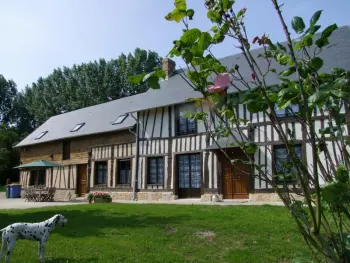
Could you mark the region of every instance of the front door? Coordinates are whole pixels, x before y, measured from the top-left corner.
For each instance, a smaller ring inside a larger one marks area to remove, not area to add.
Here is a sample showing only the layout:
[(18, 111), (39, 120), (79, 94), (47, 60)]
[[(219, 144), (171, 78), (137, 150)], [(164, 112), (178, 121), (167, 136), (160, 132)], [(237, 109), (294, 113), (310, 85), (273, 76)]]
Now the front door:
[[(245, 199), (249, 198), (249, 171), (248, 166), (241, 161), (236, 162), (232, 165), (229, 160), (225, 157), (223, 157), (223, 191), (224, 199)], [(229, 154), (230, 158), (235, 159), (243, 159), (243, 155), (240, 152), (240, 150), (235, 150)]]
[(83, 196), (86, 194), (87, 182), (87, 165), (85, 164), (81, 165), (78, 165), (78, 175), (77, 188), (77, 192), (78, 196)]
[(177, 167), (178, 189), (178, 194), (179, 198), (201, 198), (201, 158), (199, 153), (194, 154), (178, 155), (177, 158)]

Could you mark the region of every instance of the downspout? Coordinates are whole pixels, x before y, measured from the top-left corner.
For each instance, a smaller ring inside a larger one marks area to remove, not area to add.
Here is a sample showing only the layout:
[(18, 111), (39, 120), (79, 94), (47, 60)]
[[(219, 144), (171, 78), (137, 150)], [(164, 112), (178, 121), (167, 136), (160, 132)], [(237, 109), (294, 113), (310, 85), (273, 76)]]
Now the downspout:
[(135, 168), (135, 176), (133, 184), (133, 201), (136, 201), (136, 192), (138, 179), (139, 169), (139, 125), (138, 120), (131, 112), (131, 115), (134, 119), (136, 122), (136, 135), (134, 132), (136, 139), (136, 148), (135, 163), (136, 161)]

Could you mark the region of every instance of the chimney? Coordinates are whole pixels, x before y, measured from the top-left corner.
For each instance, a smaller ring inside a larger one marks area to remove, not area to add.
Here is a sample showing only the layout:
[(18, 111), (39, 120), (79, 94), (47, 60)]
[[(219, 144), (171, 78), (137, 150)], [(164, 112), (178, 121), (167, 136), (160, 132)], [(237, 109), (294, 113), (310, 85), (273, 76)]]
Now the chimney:
[(176, 63), (172, 60), (168, 58), (164, 58), (162, 61), (162, 67), (166, 74), (166, 78), (167, 78), (171, 77), (173, 73), (175, 70)]

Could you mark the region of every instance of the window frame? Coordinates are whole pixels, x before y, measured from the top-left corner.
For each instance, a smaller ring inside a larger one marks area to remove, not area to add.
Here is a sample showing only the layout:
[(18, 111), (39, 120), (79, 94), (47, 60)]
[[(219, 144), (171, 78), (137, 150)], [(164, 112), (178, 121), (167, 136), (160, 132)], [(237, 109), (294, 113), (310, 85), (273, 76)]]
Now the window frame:
[[(121, 114), (123, 115), (119, 115), (117, 119), (114, 121), (112, 125), (115, 125), (123, 123), (128, 116), (128, 114)], [(122, 118), (121, 119), (121, 120), (118, 119)]]
[(35, 140), (38, 140), (45, 136), (48, 132), (49, 131), (45, 131), (43, 132), (42, 132), (38, 135), (36, 136)]
[[(63, 141), (62, 144), (62, 160), (70, 160), (71, 154), (71, 142), (69, 141)], [(68, 153), (66, 153), (66, 151), (68, 148)], [(66, 146), (67, 148), (64, 147)]]
[[(106, 185), (107, 187), (108, 173), (108, 162), (106, 161), (95, 161), (94, 166), (94, 185)], [(105, 181), (105, 184), (104, 182), (100, 183), (98, 181), (98, 174), (99, 168), (98, 170), (100, 164), (104, 164), (105, 169), (100, 169), (100, 171), (105, 172), (104, 178), (106, 179), (101, 181)]]
[[(39, 175), (37, 169), (36, 171), (32, 171), (30, 172), (30, 176), (29, 185), (32, 186), (46, 185), (46, 171), (45, 169), (41, 169), (40, 171), (39, 169)], [(43, 182), (43, 184), (40, 184), (40, 182)], [(42, 179), (44, 180), (39, 180)], [(33, 182), (34, 180), (34, 184)]]
[(85, 124), (85, 122), (81, 123), (80, 123), (75, 126), (74, 127), (74, 128), (69, 131), (71, 132), (76, 132), (80, 130)]
[[(192, 103), (186, 103), (184, 104), (180, 104), (175, 106), (175, 118), (176, 126), (175, 124), (176, 131), (175, 129), (176, 136), (180, 136), (193, 135), (198, 133), (198, 124), (197, 120), (190, 121), (188, 118), (185, 118), (181, 116), (182, 112), (184, 114), (187, 112), (189, 112), (187, 108), (185, 107), (193, 107), (193, 111), (191, 112), (197, 112), (197, 110), (194, 104)], [(181, 131), (180, 129), (181, 125), (180, 124), (182, 118), (186, 123), (186, 127), (185, 131)], [(192, 125), (193, 122), (194, 128), (192, 129), (190, 129), (189, 125)], [(187, 109), (181, 110), (182, 107)]]
[[(286, 149), (285, 145), (284, 144), (280, 144), (278, 145), (274, 145), (273, 148), (273, 173), (276, 175), (278, 173), (277, 168), (277, 156), (276, 149), (282, 149), (282, 148)], [(277, 177), (274, 177), (273, 179), (276, 184), (281, 185), (289, 185), (294, 184), (297, 182), (296, 178), (286, 179), (281, 179)], [(304, 155), (303, 157), (303, 144), (301, 143), (297, 143), (293, 146), (294, 148), (299, 147), (300, 149), (300, 158), (303, 162)], [(287, 158), (290, 158), (288, 155)]]
[[(131, 185), (132, 175), (132, 159), (118, 159), (117, 162), (117, 181), (116, 179), (117, 185)], [(129, 168), (130, 166), (129, 175), (129, 183), (122, 183), (121, 180), (120, 176), (121, 172), (121, 163), (127, 163), (125, 162), (129, 162)]]
[[(147, 160), (147, 185), (162, 185), (164, 184), (165, 166), (165, 160), (164, 156), (156, 156), (154, 157), (148, 157)], [(150, 171), (151, 166), (150, 163), (152, 160), (156, 160), (156, 182), (151, 182), (151, 169)], [(162, 160), (162, 174), (159, 174), (159, 160)]]

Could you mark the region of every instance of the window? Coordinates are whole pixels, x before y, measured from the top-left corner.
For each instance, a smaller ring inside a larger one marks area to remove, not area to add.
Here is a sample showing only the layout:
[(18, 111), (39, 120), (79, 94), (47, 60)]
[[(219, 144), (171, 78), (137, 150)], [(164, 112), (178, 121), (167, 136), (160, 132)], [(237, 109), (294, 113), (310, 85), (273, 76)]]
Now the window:
[(42, 138), (42, 137), (48, 133), (48, 131), (44, 131), (46, 132), (41, 132), (35, 139), (37, 140)]
[(177, 135), (180, 135), (193, 134), (197, 132), (197, 124), (196, 120), (191, 121), (190, 119), (184, 117), (187, 112), (192, 113), (196, 112), (195, 105), (193, 104), (185, 104), (177, 107)]
[[(295, 181), (294, 175), (297, 173), (296, 169), (293, 165), (291, 156), (289, 155), (285, 146), (275, 146), (274, 149), (275, 172), (277, 176), (274, 178), (276, 178), (277, 183), (285, 184), (292, 183)], [(295, 152), (297, 156), (298, 156), (300, 160), (302, 157), (301, 145), (296, 145), (298, 146), (294, 146)], [(282, 176), (278, 176), (279, 174)]]
[(185, 189), (192, 188), (199, 189), (201, 186), (201, 159), (200, 154), (189, 154), (187, 155), (179, 155), (177, 159), (178, 163), (178, 170), (179, 188), (181, 189)]
[(131, 184), (131, 160), (119, 160), (118, 163), (118, 181), (117, 179), (118, 184)]
[(40, 170), (38, 171), (31, 171), (30, 174), (30, 179), (29, 184), (32, 185), (38, 186), (39, 185), (46, 185), (46, 174), (45, 170)]
[(113, 123), (113, 125), (122, 123), (126, 118), (128, 115), (126, 114), (122, 115), (120, 115)]
[(71, 131), (71, 132), (75, 132), (79, 130), (81, 127), (85, 125), (85, 123), (79, 123), (81, 124), (77, 124)]
[(164, 158), (162, 157), (157, 157), (155, 158), (148, 158), (148, 184), (163, 184), (164, 172)]
[(103, 162), (95, 162), (95, 184), (98, 185), (102, 185), (107, 184), (107, 162), (105, 161)]
[(62, 156), (62, 160), (69, 160), (70, 158), (70, 141), (64, 141), (63, 144)]
[(279, 117), (283, 117), (294, 116), (295, 113), (299, 112), (299, 105), (297, 104), (291, 104), (290, 106), (284, 109), (279, 110), (277, 104), (275, 107), (275, 112), (278, 118)]

